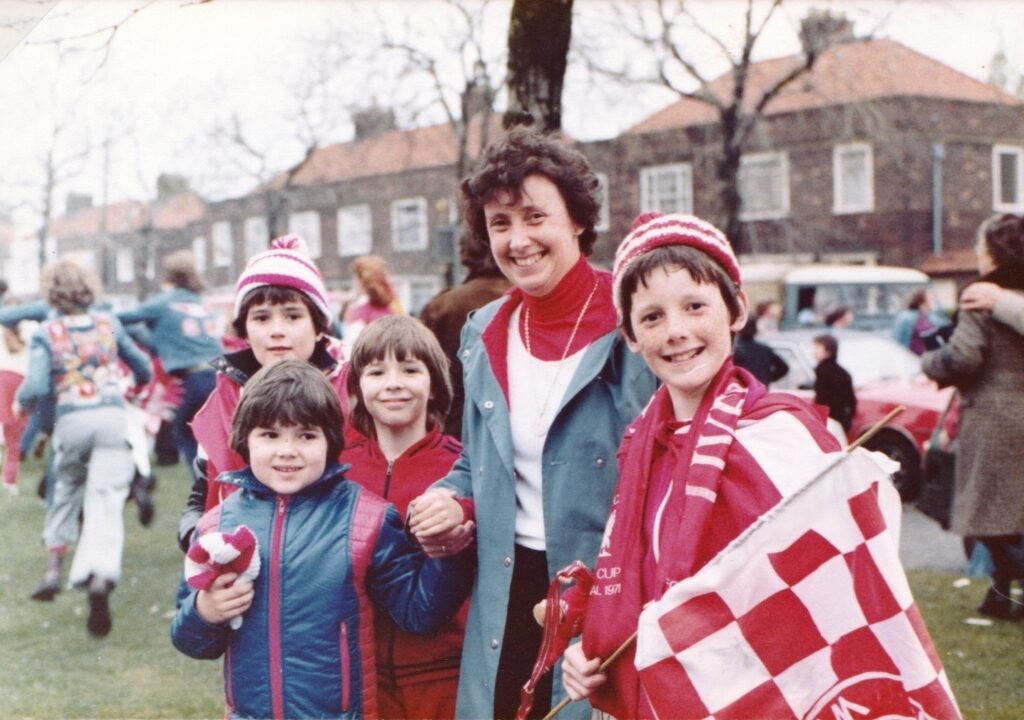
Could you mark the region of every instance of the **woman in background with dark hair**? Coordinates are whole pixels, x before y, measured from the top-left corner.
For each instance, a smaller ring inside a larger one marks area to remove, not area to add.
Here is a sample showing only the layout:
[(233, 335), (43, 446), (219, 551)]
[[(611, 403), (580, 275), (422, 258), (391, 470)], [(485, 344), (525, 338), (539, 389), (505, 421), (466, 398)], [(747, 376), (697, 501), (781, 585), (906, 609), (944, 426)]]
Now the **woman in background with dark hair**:
[(928, 288), (919, 288), (908, 295), (906, 308), (898, 313), (894, 319), (893, 338), (916, 354), (921, 355), (928, 350), (935, 349), (939, 346), (939, 338), (947, 339), (950, 331), (948, 318), (936, 311), (932, 291)]
[[(951, 531), (985, 544), (993, 558), (992, 585), (978, 611), (983, 614), (1006, 619), (1021, 617), (1009, 593), (1011, 580), (1024, 578), (1024, 558), (1018, 545), (1024, 527), (1024, 442), (1024, 415), (1020, 410), (1024, 397), (1024, 336), (1004, 324), (994, 320), (990, 311), (961, 309), (949, 343), (922, 356), (923, 372), (943, 386), (956, 385), (961, 397), (956, 464), (956, 479)], [(979, 277), (975, 282), (987, 282), (1018, 295), (1024, 294), (1024, 219), (1011, 213), (991, 217), (979, 227), (976, 247)]]

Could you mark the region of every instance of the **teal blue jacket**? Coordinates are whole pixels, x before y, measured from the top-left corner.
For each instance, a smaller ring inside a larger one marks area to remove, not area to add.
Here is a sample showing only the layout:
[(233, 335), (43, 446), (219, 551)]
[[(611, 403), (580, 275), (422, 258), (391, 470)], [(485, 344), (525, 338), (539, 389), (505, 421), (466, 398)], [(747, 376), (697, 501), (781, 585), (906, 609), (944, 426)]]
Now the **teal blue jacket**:
[[(450, 473), (437, 484), (474, 500), (476, 513), (478, 574), (473, 587), (461, 667), (456, 713), (459, 718), (484, 718), (493, 715), (494, 686), (503, 637), (514, 558), (516, 501), (513, 456), (508, 405), (480, 336), (508, 297), (504, 296), (471, 315), (463, 329), (459, 355), (463, 365), (466, 401), (463, 423), (463, 452)], [(576, 559), (594, 567), (617, 480), (616, 452), (626, 426), (645, 407), (657, 383), (641, 358), (629, 351), (618, 329), (600, 338), (586, 350), (550, 429), (543, 455), (543, 501), (549, 578)], [(590, 718), (590, 705), (583, 702), (571, 704), (560, 716)], [(553, 704), (564, 698), (560, 667), (556, 666), (553, 688)]]

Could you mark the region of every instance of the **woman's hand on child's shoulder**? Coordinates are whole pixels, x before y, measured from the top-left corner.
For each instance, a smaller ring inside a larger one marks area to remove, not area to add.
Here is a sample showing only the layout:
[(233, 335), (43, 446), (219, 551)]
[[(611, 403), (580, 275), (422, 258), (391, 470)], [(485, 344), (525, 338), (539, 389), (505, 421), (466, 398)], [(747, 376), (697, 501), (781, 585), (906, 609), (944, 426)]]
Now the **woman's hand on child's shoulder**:
[(208, 624), (221, 624), (241, 615), (248, 610), (254, 600), (254, 590), (252, 582), (244, 581), (234, 585), (234, 581), (240, 576), (236, 573), (226, 573), (217, 577), (212, 583), (209, 590), (199, 590), (196, 600), (196, 608), (199, 614)]

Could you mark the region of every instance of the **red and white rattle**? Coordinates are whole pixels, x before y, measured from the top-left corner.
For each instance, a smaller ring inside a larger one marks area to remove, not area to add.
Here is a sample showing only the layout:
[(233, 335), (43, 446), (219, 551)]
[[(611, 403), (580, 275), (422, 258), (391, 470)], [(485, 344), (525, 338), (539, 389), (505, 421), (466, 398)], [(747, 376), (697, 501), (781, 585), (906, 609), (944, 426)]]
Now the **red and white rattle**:
[[(216, 578), (225, 573), (234, 572), (239, 574), (239, 579), (253, 581), (258, 575), (260, 567), (257, 539), (253, 532), (245, 525), (241, 525), (233, 533), (213, 532), (205, 533), (192, 543), (187, 553), (185, 561), (185, 578), (190, 587), (201, 590), (208, 590)], [(233, 629), (238, 629), (242, 623), (242, 616), (236, 616), (228, 622)]]

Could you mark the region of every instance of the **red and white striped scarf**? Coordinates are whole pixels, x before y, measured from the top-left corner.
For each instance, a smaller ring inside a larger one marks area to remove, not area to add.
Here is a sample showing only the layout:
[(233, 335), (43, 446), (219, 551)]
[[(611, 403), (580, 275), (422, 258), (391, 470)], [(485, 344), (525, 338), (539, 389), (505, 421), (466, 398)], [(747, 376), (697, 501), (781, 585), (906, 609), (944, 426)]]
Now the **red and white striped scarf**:
[[(778, 452), (792, 451), (795, 458), (810, 452), (822, 454), (839, 450), (837, 440), (826, 430), (821, 413), (794, 396), (767, 393), (763, 385), (747, 372), (727, 361), (717, 375), (691, 423), (678, 431), (686, 434), (662, 507), (657, 537), (649, 548), (643, 533), (644, 510), (650, 488), (655, 442), (660, 428), (673, 418), (671, 400), (663, 386), (628, 430), (619, 453), (620, 478), (596, 569), (582, 638), (586, 656), (606, 658), (635, 631), (642, 605), (662, 595), (674, 583), (691, 576), (783, 497), (786, 489), (766, 473), (736, 437), (737, 429), (777, 413), (787, 413), (804, 432), (782, 439)], [(632, 649), (611, 667), (609, 680), (591, 699), (596, 706), (618, 717), (637, 717), (647, 711), (641, 705)], [(644, 598), (642, 570), (647, 553), (656, 552), (655, 598)]]

